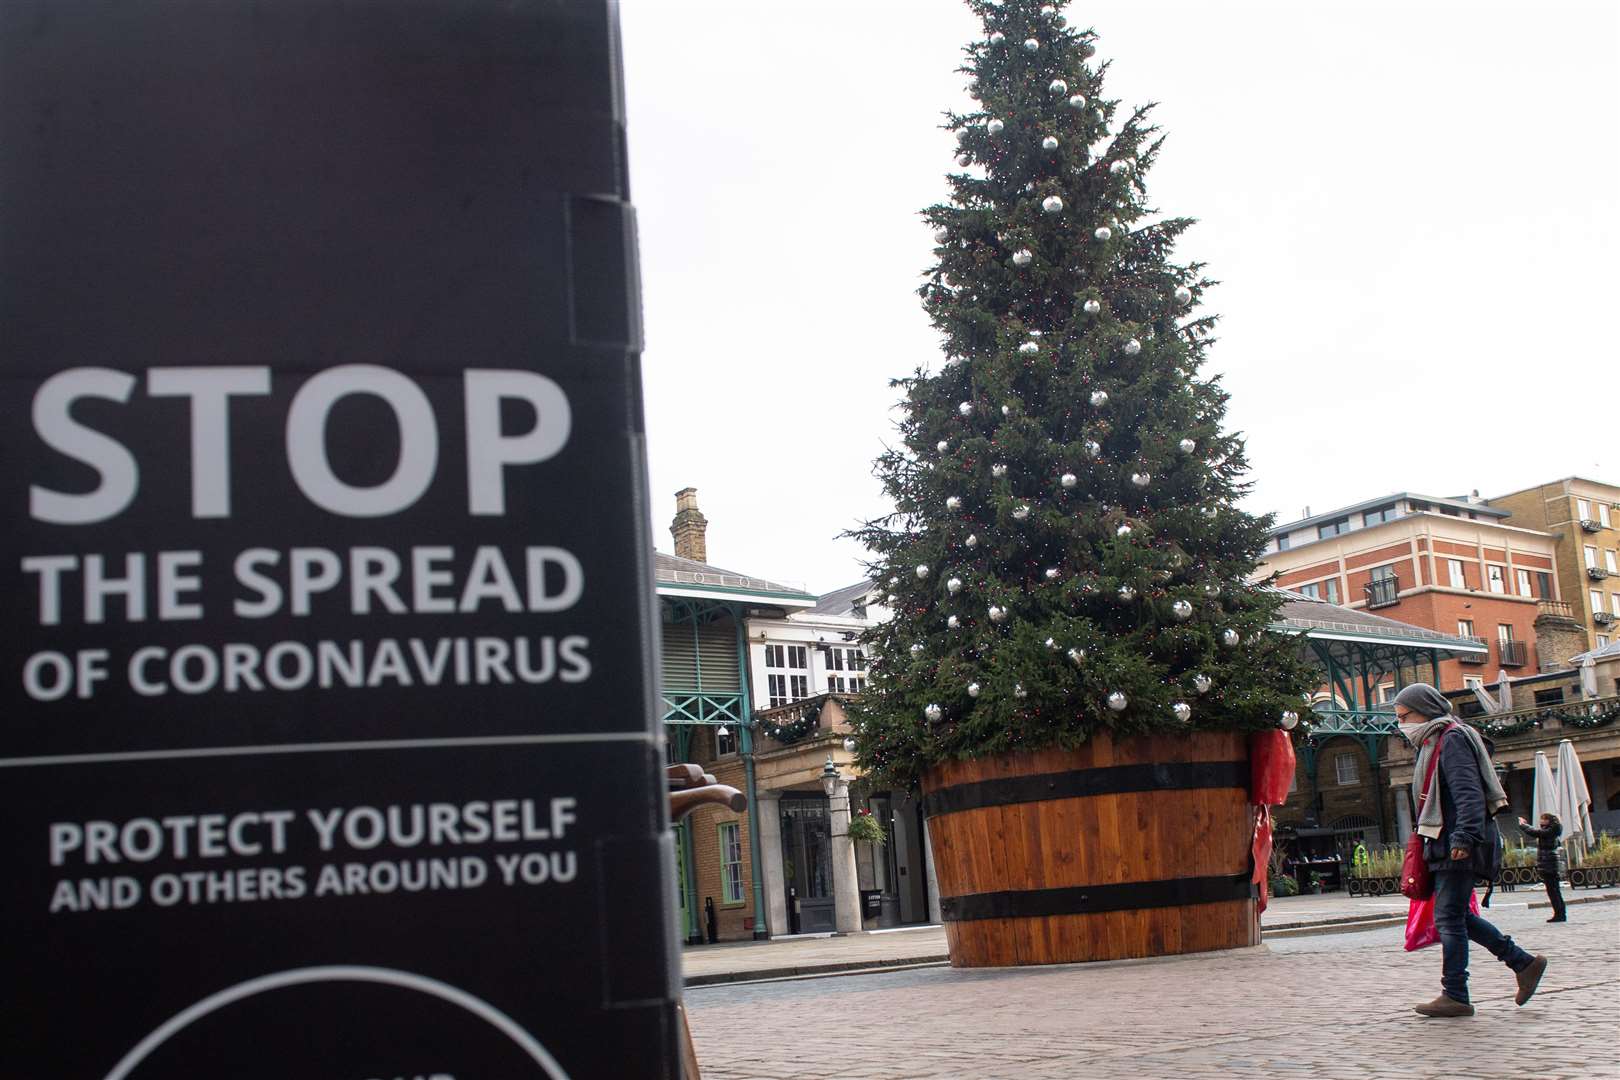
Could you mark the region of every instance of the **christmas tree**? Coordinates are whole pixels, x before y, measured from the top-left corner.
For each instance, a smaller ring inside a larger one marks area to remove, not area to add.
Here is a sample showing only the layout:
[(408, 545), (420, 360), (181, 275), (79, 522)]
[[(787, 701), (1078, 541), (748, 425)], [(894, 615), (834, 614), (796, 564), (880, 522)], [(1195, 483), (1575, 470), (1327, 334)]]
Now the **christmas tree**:
[(985, 34), (966, 49), (976, 112), (948, 115), (964, 169), (949, 176), (951, 198), (924, 212), (935, 231), (937, 261), (919, 292), (945, 347), (943, 368), (896, 381), (904, 393), (901, 441), (876, 462), (895, 511), (855, 532), (875, 555), (871, 570), (890, 596), (895, 618), (870, 631), (865, 642), (879, 660), (856, 718), (860, 763), (878, 778), (907, 787), (934, 763), (954, 758), (1078, 744), (1102, 729), (1121, 734), (1208, 729), (1245, 730), (1292, 723), (1309, 680), (1287, 635), (1269, 633), (1280, 597), (1250, 583), (1270, 523), (1237, 509), (1246, 469), (1241, 438), (1222, 430), (1226, 398), (1217, 378), (1199, 377), (1215, 320), (1198, 309), (1209, 282), (1200, 263), (1174, 263), (1171, 249), (1192, 219), (1162, 216), (1148, 205), (1144, 180), (1163, 142), (1143, 106), (1116, 123), (1118, 103), (1103, 96), (1104, 63), (1093, 63), (1095, 34), (1068, 28), (1059, 2), (969, 0)]

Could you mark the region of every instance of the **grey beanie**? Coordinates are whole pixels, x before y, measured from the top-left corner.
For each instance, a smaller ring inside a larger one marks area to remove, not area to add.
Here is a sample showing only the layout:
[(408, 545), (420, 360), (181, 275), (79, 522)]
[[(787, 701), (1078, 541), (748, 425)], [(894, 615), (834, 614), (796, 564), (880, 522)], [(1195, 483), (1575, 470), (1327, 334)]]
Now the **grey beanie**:
[(1406, 687), (1396, 697), (1394, 703), (1427, 717), (1434, 718), (1450, 714), (1452, 710), (1450, 701), (1429, 684), (1417, 683)]

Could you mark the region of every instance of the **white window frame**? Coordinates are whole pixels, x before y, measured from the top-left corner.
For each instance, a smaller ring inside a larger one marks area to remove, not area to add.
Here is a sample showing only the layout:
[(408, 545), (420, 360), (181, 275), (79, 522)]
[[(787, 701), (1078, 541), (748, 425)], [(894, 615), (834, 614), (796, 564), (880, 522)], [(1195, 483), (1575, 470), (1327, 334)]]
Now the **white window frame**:
[(1390, 702), (1395, 695), (1395, 684), (1391, 682), (1379, 684), (1376, 688), (1376, 692), (1377, 704), (1386, 704)]
[(1609, 639), (1607, 635), (1599, 634), (1596, 636), (1597, 648), (1600, 649), (1607, 647), (1609, 643)]
[(1472, 619), (1458, 619), (1458, 633), (1460, 637), (1471, 638), (1475, 636), (1474, 623)]
[(1514, 627), (1510, 624), (1500, 624), (1499, 622), (1497, 639), (1499, 643), (1510, 643), (1514, 641)]
[(1597, 566), (1597, 554), (1598, 548), (1594, 545), (1584, 545), (1583, 548), (1586, 568), (1592, 568)]
[(1320, 584), (1312, 582), (1301, 586), (1299, 590), (1302, 596), (1315, 600), (1321, 599), (1320, 592)]
[[(715, 736), (716, 758), (735, 757), (739, 751), (739, 737), (737, 732), (728, 725), (721, 725), (715, 729)], [(720, 732), (720, 727), (724, 727), (727, 731), (723, 736)]]
[(1328, 603), (1337, 604), (1340, 602), (1340, 597), (1337, 577), (1327, 579), (1322, 583), (1325, 589), (1325, 598)]
[(1341, 753), (1335, 760), (1335, 778), (1338, 786), (1354, 786), (1359, 784), (1359, 772), (1354, 755), (1349, 753)]
[(1620, 592), (1610, 593), (1611, 607), (1611, 613), (1620, 618)]
[(1506, 587), (1504, 567), (1494, 564), (1487, 564), (1487, 590), (1493, 594), (1506, 595)]
[(1449, 584), (1453, 588), (1466, 589), (1466, 577), (1463, 560), (1448, 558), (1447, 562)]
[[(721, 822), (718, 827), (718, 836), (722, 889), (722, 902), (726, 905), (741, 905), (745, 900), (742, 873), (742, 852), (740, 822)], [(730, 857), (735, 853), (735, 858)]]
[(1474, 675), (1463, 675), (1463, 686), (1465, 690), (1484, 689), (1484, 680), (1482, 676)]
[(1607, 528), (1612, 527), (1609, 504), (1599, 502), (1598, 505), (1599, 522), (1602, 527)]
[(1620, 574), (1620, 564), (1617, 564), (1617, 552), (1612, 549), (1604, 549), (1604, 555), (1606, 568), (1610, 574)]
[(1529, 570), (1521, 568), (1515, 568), (1515, 577), (1519, 595), (1526, 597), (1534, 596)]
[(1589, 602), (1593, 613), (1600, 612), (1604, 610), (1602, 590), (1593, 589), (1589, 591)]
[(1590, 500), (1582, 498), (1577, 498), (1577, 516), (1579, 520), (1593, 520)]

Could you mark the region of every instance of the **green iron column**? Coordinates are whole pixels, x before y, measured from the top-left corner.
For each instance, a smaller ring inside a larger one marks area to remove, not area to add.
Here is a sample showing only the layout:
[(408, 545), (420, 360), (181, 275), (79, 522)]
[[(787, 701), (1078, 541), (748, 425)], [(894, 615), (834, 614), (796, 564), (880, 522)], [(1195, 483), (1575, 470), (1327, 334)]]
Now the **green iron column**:
[(772, 935), (767, 922), (763, 883), (764, 870), (761, 849), (756, 776), (751, 722), (752, 712), (749, 680), (746, 632), (742, 612), (739, 607), (735, 612), (740, 687), (739, 710), (740, 750), (745, 763), (752, 872), (751, 877), (754, 906), (754, 940), (766, 940)]

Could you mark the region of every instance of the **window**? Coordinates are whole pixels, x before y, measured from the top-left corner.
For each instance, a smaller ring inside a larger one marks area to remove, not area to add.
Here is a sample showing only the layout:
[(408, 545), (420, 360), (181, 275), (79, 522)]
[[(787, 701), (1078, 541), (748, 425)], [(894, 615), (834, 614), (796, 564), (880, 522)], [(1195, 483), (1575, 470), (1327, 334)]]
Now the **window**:
[[(1607, 647), (1609, 643), (1609, 636), (1600, 634), (1596, 636), (1597, 649), (1601, 649)], [(1617, 680), (1617, 692), (1620, 692), (1620, 680)]]
[(1452, 588), (1462, 589), (1466, 587), (1466, 580), (1463, 563), (1460, 559), (1447, 559), (1446, 561), (1449, 578), (1449, 583)]
[(769, 707), (773, 708), (787, 704), (792, 700), (788, 697), (787, 678), (784, 674), (767, 673)]
[(1317, 600), (1321, 599), (1320, 592), (1320, 587), (1316, 582), (1302, 586), (1299, 591), (1302, 595), (1313, 600)]
[(1395, 502), (1366, 511), (1363, 516), (1364, 526), (1371, 526), (1395, 519), (1400, 516)]
[(1589, 520), (1593, 520), (1592, 510), (1590, 501), (1585, 499), (1577, 499), (1577, 518), (1584, 521)]
[(1606, 568), (1610, 574), (1620, 573), (1620, 566), (1617, 566), (1617, 554), (1615, 550), (1605, 550), (1604, 555)]
[(742, 872), (742, 849), (740, 837), (740, 825), (737, 821), (719, 824), (719, 833), (723, 902), (729, 904), (741, 904), (744, 899)]
[(765, 663), (768, 668), (781, 668), (804, 669), (808, 666), (806, 646), (766, 645), (765, 650)]
[(1611, 527), (1610, 508), (1608, 504), (1599, 503), (1597, 508), (1598, 510), (1600, 524), (1605, 528)]
[(1465, 675), (1463, 678), (1463, 685), (1465, 690), (1483, 689), (1484, 685), (1484, 681), (1482, 676), (1472, 675)]
[(1585, 567), (1591, 568), (1597, 566), (1597, 548), (1591, 544), (1584, 546)]
[[(809, 697), (808, 658), (808, 647), (803, 645), (766, 645), (765, 650), (769, 707), (776, 707)], [(807, 672), (797, 675), (793, 672)], [(768, 669), (781, 669), (774, 672)]]
[(1543, 599), (1552, 599), (1553, 595), (1552, 579), (1550, 572), (1542, 572), (1538, 571), (1536, 574), (1538, 593), (1536, 594)]
[(1487, 580), (1489, 592), (1498, 594), (1505, 594), (1504, 568), (1496, 565), (1487, 565)]
[(1534, 703), (1537, 707), (1563, 704), (1563, 691), (1560, 687), (1551, 689), (1538, 690), (1534, 692)]
[(1344, 753), (1335, 759), (1335, 770), (1337, 783), (1341, 786), (1350, 786), (1358, 783), (1358, 772), (1355, 757), (1349, 753)]
[(1318, 539), (1325, 539), (1350, 531), (1350, 519), (1346, 516), (1318, 525)]
[(1475, 636), (1474, 629), (1474, 622), (1470, 619), (1460, 619), (1457, 624), (1459, 636), (1470, 638)]
[(1394, 563), (1375, 567), (1370, 572), (1371, 580), (1377, 581), (1394, 579), (1396, 575)]
[(1338, 604), (1340, 599), (1337, 578), (1331, 578), (1322, 583), (1324, 588), (1324, 596), (1328, 603)]
[(1533, 595), (1529, 572), (1524, 569), (1515, 569), (1517, 591), (1519, 595), (1529, 597)]
[(1376, 695), (1378, 704), (1386, 704), (1390, 702), (1395, 695), (1395, 690), (1394, 683), (1384, 683), (1377, 686)]
[(1610, 597), (1611, 603), (1611, 613), (1620, 618), (1620, 593), (1611, 593)]
[(1276, 550), (1280, 552), (1288, 550), (1291, 545), (1291, 538), (1289, 534), (1281, 534), (1276, 538), (1277, 546)]
[(1498, 629), (1498, 641), (1505, 644), (1514, 642), (1514, 636), (1513, 627), (1509, 624), (1499, 624)]
[(1596, 590), (1589, 590), (1590, 611), (1595, 614), (1604, 610), (1602, 591)]
[(716, 729), (715, 733), (716, 749), (716, 756), (721, 757), (735, 755), (738, 751), (738, 736), (730, 727), (722, 725), (722, 729)]

